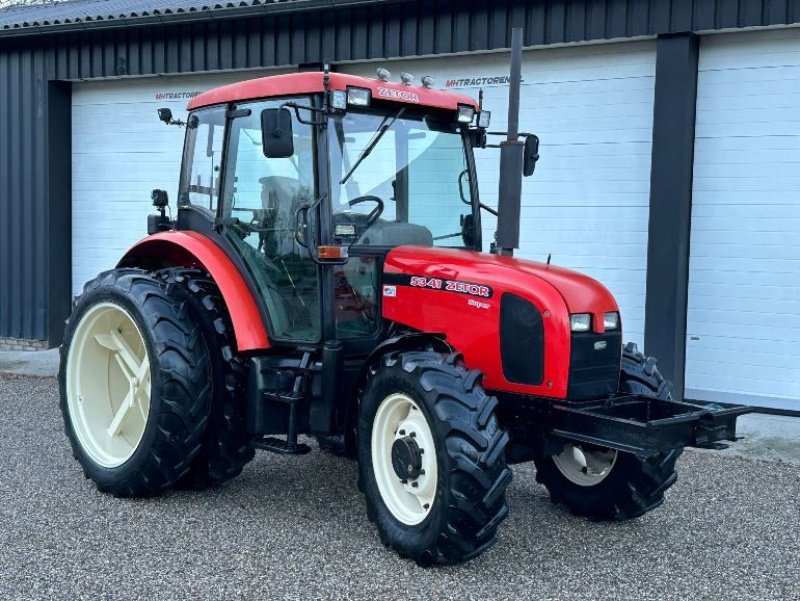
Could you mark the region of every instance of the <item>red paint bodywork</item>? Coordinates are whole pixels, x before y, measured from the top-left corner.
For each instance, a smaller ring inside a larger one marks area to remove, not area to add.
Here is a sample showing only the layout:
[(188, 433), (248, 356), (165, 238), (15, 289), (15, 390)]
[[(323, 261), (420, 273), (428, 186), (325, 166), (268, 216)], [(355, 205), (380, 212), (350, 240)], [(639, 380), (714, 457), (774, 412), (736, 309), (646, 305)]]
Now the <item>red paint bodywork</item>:
[(168, 265), (202, 268), (208, 272), (219, 288), (231, 317), (238, 351), (260, 350), (269, 348), (270, 344), (261, 315), (249, 289), (236, 267), (219, 247), (206, 236), (192, 231), (168, 231), (154, 234), (145, 238), (134, 245), (121, 260), (119, 265), (135, 265), (138, 260), (144, 259), (149, 260), (156, 259)]
[[(383, 271), (387, 274), (401, 274), (462, 281), (491, 287), (494, 294), (489, 298), (412, 286), (396, 286), (396, 296), (383, 295), (383, 316), (422, 331), (445, 333), (449, 343), (462, 353), (468, 366), (482, 370), (485, 375), (484, 384), (488, 389), (559, 398), (566, 398), (570, 360), (570, 313), (592, 313), (596, 331), (602, 332), (603, 313), (619, 309), (611, 293), (598, 282), (586, 276), (564, 269), (524, 260), (468, 251), (413, 247), (397, 247), (388, 253)], [(543, 316), (545, 347), (544, 377), (542, 385), (536, 386), (513, 383), (506, 380), (503, 374), (500, 349), (500, 300), (504, 292), (514, 293), (534, 304)]]
[[(264, 98), (320, 93), (324, 91), (323, 80), (323, 73), (319, 72), (286, 74), (254, 79), (219, 87), (198, 95), (189, 102), (187, 108), (191, 110), (207, 106)], [(459, 105), (471, 106), (477, 110), (477, 102), (468, 96), (423, 87), (390, 82), (339, 73), (330, 73), (328, 88), (332, 90), (345, 90), (349, 87), (369, 88), (372, 92), (373, 100), (383, 100), (456, 111)]]

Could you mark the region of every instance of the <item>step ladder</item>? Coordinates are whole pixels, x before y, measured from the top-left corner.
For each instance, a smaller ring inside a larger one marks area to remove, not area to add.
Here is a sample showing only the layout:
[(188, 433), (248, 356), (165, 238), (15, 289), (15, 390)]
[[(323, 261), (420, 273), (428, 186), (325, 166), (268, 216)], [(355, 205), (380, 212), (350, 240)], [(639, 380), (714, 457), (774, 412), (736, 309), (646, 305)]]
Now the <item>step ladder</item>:
[(303, 443), (298, 443), (297, 422), (297, 408), (298, 404), (308, 399), (307, 391), (305, 385), (307, 376), (310, 370), (311, 352), (304, 352), (299, 367), (289, 369), (297, 372), (291, 392), (263, 392), (263, 398), (265, 402), (286, 404), (289, 408), (289, 417), (288, 432), (285, 439), (273, 437), (265, 437), (254, 442), (252, 446), (256, 448), (284, 455), (299, 455), (309, 453), (311, 448)]

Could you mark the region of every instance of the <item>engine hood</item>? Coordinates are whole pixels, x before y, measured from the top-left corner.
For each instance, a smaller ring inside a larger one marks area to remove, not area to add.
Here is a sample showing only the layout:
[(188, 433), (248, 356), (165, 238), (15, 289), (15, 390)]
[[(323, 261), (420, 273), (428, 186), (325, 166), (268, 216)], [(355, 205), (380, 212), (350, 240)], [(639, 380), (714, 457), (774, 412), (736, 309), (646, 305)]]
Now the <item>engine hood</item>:
[(447, 277), (491, 286), (495, 292), (546, 285), (552, 287), (563, 300), (569, 313), (590, 313), (594, 315), (593, 323), (602, 331), (603, 313), (610, 311), (618, 311), (618, 306), (614, 298), (607, 288), (597, 281), (583, 274), (567, 269), (534, 261), (464, 250), (411, 247), (397, 247), (387, 255), (387, 270), (430, 276)]
[[(387, 254), (384, 265), (382, 287), (382, 313), (384, 318), (420, 331), (444, 334), (449, 344), (463, 355), (468, 366), (482, 370), (486, 387), (491, 390), (560, 398), (567, 398), (572, 344), (570, 313), (591, 313), (594, 332), (603, 335), (603, 313), (618, 310), (615, 300), (604, 286), (587, 276), (551, 265), (471, 251), (406, 246), (394, 248)], [(526, 313), (524, 318), (514, 309), (502, 310), (517, 301), (506, 301), (514, 296), (532, 305), (534, 313)], [(522, 368), (518, 371), (511, 367), (512, 363)], [(528, 368), (524, 377), (518, 375)]]

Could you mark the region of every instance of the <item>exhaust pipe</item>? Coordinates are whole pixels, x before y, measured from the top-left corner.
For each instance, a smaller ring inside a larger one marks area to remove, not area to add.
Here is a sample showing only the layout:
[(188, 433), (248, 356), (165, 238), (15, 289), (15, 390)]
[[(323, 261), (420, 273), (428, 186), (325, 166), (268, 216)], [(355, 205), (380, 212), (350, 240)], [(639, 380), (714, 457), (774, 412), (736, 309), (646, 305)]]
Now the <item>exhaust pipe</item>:
[(513, 256), (514, 249), (519, 248), (519, 239), (521, 204), (521, 194), (524, 148), (524, 143), (518, 140), (523, 29), (519, 28), (512, 28), (512, 36), (507, 139), (500, 143), (500, 174), (497, 229), (495, 234), (496, 242), (495, 253), (505, 256)]

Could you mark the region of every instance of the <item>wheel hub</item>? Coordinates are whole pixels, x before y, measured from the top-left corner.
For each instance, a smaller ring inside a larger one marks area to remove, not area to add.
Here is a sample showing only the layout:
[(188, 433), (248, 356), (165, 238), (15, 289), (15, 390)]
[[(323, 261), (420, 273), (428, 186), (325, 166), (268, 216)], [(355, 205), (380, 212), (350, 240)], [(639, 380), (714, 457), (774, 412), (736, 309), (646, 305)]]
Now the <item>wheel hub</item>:
[(143, 337), (133, 317), (123, 307), (111, 302), (102, 302), (93, 306), (83, 315), (74, 332), (69, 352), (66, 371), (67, 405), (75, 435), (83, 450), (96, 464), (109, 469), (118, 467), (130, 459), (142, 440), (150, 411), (151, 385), (150, 362)]
[(414, 480), (418, 478), (422, 472), (422, 453), (414, 437), (410, 436), (396, 439), (392, 445), (391, 456), (393, 468), (397, 477), (403, 480)]
[(425, 415), (415, 401), (403, 392), (389, 394), (381, 403), (374, 418), (371, 438), (372, 464), (373, 473), (383, 502), (396, 519), (406, 525), (416, 525), (424, 521), (431, 512), (436, 498), (438, 475), (435, 438)]

